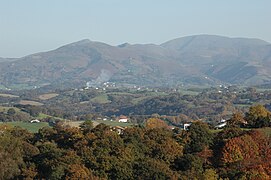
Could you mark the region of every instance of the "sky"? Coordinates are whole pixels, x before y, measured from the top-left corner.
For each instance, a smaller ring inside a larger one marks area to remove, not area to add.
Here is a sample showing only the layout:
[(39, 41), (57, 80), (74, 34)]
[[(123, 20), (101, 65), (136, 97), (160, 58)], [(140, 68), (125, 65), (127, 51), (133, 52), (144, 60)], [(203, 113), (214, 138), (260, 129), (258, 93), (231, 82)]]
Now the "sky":
[(231, 37), (237, 37), (258, 38), (266, 41), (271, 42), (271, 0), (23, 0), (0, 0), (0, 57), (22, 57), (34, 53), (52, 50), (64, 45), (84, 39), (103, 42), (112, 45), (118, 45), (127, 42), (133, 44), (143, 44), (150, 43), (159, 44), (169, 40), (190, 35), (205, 34), (221, 35)]

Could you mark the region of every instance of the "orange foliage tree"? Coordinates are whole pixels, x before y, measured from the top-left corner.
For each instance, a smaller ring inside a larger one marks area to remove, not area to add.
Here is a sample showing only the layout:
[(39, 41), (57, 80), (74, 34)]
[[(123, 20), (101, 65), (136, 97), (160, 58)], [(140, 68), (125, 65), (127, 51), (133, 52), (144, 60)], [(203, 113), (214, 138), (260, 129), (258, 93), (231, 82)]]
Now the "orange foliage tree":
[(165, 123), (166, 122), (162, 120), (157, 118), (149, 118), (146, 122), (146, 128), (150, 129), (155, 128), (169, 128), (169, 126)]

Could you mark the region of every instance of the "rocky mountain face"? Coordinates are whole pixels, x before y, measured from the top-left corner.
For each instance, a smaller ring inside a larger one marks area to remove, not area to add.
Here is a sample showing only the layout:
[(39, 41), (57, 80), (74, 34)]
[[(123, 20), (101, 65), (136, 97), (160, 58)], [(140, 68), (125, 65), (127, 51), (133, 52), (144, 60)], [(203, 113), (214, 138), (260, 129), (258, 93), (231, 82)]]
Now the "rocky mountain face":
[(271, 82), (271, 44), (258, 39), (230, 38), (218, 36), (206, 35), (199, 35), (180, 38), (166, 42), (160, 45), (150, 44), (139, 44), (131, 45), (127, 43), (117, 46), (112, 46), (99, 42), (95, 42), (88, 40), (84, 40), (63, 46), (55, 50), (47, 52), (34, 54), (21, 58), (10, 60), (0, 59), (0, 81), (2, 86), (8, 87), (16, 85), (41, 86), (50, 84), (54, 86), (65, 85), (69, 87), (85, 85), (87, 81), (94, 86), (104, 82), (109, 81), (124, 85), (166, 86), (185, 85), (195, 84), (200, 85), (212, 85), (224, 83), (231, 84), (251, 85), (262, 84)]

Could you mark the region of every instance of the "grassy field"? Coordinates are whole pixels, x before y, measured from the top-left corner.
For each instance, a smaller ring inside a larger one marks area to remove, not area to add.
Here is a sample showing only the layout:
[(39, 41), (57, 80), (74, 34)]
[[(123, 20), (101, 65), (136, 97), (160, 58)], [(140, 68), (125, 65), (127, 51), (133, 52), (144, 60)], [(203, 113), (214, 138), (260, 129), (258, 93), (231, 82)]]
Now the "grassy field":
[[(78, 127), (83, 123), (86, 121), (66, 121), (65, 124), (70, 126), (73, 127)], [(95, 121), (93, 121), (93, 125), (94, 127), (98, 125), (99, 123)]]
[(64, 120), (63, 118), (51, 116), (43, 113), (39, 113), (39, 115), (35, 118), (40, 119), (42, 119), (50, 117), (55, 119)]
[(264, 128), (260, 128), (259, 131), (260, 131), (267, 135), (271, 137), (271, 127), (266, 127)]
[(111, 102), (109, 101), (108, 98), (107, 94), (104, 94), (100, 95), (96, 97), (91, 99), (91, 103), (92, 102), (103, 104)]
[(33, 86), (26, 84), (15, 84), (11, 85), (7, 88), (19, 90), (24, 89), (33, 89)]
[[(102, 123), (108, 125), (108, 126), (112, 126), (115, 127), (113, 126), (129, 127), (134, 125), (136, 124), (130, 123), (123, 123), (115, 121), (110, 121), (96, 120), (98, 121), (93, 121), (94, 128), (96, 125), (97, 127), (97, 125)], [(85, 121), (68, 121), (68, 120), (63, 123), (72, 127), (78, 127)]]
[(181, 88), (179, 92), (185, 95), (198, 95), (200, 92), (199, 91), (187, 89), (183, 88), (182, 90)]
[(0, 96), (3, 97), (16, 98), (20, 97), (15, 95), (9, 94), (8, 94), (0, 93)]
[(16, 127), (14, 126), (16, 126), (26, 129), (31, 132), (35, 133), (39, 131), (38, 130), (44, 127), (49, 126), (49, 124), (45, 122), (36, 123), (22, 122), (12, 122), (2, 123), (1, 121), (0, 125), (2, 124), (6, 124), (12, 126)]
[(0, 89), (6, 89), (6, 87), (0, 84)]
[(137, 104), (142, 101), (150, 97), (147, 96), (145, 96), (141, 97), (132, 99), (132, 103), (136, 105)]
[(98, 121), (93, 121), (99, 123), (103, 123), (110, 126), (116, 126), (127, 127), (135, 125), (136, 124), (130, 123), (125, 123), (114, 121), (105, 120), (107, 121), (100, 120), (96, 120)]
[(22, 99), (19, 103), (19, 104), (24, 105), (29, 105), (38, 106), (42, 106), (43, 104), (39, 102), (35, 101), (23, 100)]
[(39, 114), (37, 117), (37, 119), (41, 119), (49, 117), (52, 117), (46, 114), (40, 113)]
[(246, 104), (232, 104), (236, 107), (250, 107), (252, 105)]
[(44, 100), (48, 100), (55, 97), (59, 95), (60, 94), (54, 93), (50, 93), (46, 94), (43, 94), (39, 96), (39, 99)]

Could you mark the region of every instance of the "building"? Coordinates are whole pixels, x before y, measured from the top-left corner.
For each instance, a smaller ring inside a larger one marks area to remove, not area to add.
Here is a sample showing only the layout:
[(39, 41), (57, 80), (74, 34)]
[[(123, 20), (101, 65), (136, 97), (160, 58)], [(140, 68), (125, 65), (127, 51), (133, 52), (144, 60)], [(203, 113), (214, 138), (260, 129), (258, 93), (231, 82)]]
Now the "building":
[(112, 127), (112, 130), (117, 132), (119, 135), (123, 133), (123, 131), (127, 128), (119, 126), (114, 126), (116, 127)]
[(125, 116), (121, 115), (118, 120), (118, 122), (128, 123), (126, 122), (128, 122), (128, 118)]
[(183, 126), (183, 130), (188, 130), (192, 123), (184, 123)]
[(225, 127), (227, 124), (227, 122), (220, 122), (219, 124), (215, 126), (216, 129), (220, 129)]
[(33, 119), (35, 120), (31, 120), (30, 123), (39, 123), (41, 121), (37, 119)]

